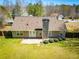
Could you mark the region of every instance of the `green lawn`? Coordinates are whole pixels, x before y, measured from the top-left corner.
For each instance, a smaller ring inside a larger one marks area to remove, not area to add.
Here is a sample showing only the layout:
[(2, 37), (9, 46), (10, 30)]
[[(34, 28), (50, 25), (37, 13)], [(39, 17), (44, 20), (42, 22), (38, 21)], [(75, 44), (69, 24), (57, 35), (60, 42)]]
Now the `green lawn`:
[(77, 39), (68, 39), (65, 41), (58, 42), (56, 43), (48, 44), (34, 45), (24, 45), (20, 43), (22, 41), (19, 39), (15, 39), (11, 40), (13, 39), (7, 39), (9, 40), (2, 38), (0, 38), (0, 59), (79, 59), (79, 46), (75, 44), (77, 43), (75, 42), (79, 42), (79, 40)]

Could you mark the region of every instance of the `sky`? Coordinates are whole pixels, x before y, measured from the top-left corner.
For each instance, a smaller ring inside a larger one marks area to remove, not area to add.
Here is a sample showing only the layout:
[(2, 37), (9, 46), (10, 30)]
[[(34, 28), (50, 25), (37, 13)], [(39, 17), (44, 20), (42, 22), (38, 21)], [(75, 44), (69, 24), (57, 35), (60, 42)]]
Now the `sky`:
[[(79, 0), (42, 0), (42, 1), (44, 5), (48, 5), (53, 3), (54, 5), (58, 4), (57, 5), (63, 4), (70, 5), (76, 4), (77, 6), (79, 4)], [(38, 0), (36, 0), (24, 0), (26, 4), (27, 3), (36, 3), (34, 2)], [(3, 1), (7, 1), (5, 0), (1, 0), (0, 1), (1, 6), (3, 3)], [(9, 0), (14, 4), (15, 4), (15, 0)]]

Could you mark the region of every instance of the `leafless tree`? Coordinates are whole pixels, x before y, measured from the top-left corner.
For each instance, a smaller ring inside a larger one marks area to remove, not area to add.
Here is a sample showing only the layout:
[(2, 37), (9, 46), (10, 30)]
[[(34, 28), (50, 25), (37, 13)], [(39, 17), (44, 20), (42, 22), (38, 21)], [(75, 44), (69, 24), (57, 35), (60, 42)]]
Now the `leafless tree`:
[(52, 5), (48, 5), (45, 7), (46, 11), (46, 16), (50, 16), (54, 10), (54, 8), (53, 3)]

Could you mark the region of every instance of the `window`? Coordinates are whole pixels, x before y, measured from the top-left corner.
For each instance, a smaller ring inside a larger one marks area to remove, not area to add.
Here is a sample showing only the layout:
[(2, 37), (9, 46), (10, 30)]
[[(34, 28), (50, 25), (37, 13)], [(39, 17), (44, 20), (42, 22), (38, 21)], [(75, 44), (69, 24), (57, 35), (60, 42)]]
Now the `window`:
[(23, 33), (20, 33), (20, 35), (23, 35)]
[(42, 34), (43, 33), (40, 33), (40, 37)]
[(33, 34), (35, 34), (35, 31), (33, 31)]
[(19, 35), (19, 33), (16, 34)]
[(23, 35), (23, 33), (19, 32), (17, 32), (17, 35)]
[(28, 32), (31, 34), (31, 31)]

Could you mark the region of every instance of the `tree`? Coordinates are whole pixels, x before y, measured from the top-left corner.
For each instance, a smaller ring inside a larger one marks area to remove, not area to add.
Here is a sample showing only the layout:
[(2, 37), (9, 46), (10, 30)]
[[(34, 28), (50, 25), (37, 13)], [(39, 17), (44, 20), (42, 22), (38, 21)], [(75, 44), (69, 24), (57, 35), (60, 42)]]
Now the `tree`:
[(37, 3), (37, 4), (34, 5), (35, 12), (35, 16), (43, 16), (43, 9), (42, 5)]
[(34, 15), (34, 7), (30, 2), (28, 6), (27, 5), (27, 10), (29, 14), (30, 15)]
[(79, 14), (79, 5), (77, 5), (76, 8), (76, 12), (78, 12)]
[(12, 18), (15, 19), (15, 9), (13, 9), (12, 12)]
[(3, 16), (0, 16), (0, 28), (2, 28), (3, 24), (3, 19), (4, 21)]
[(0, 24), (1, 26), (3, 22), (3, 18), (0, 18)]
[(11, 13), (13, 9), (14, 5), (13, 7), (13, 4), (11, 0), (3, 0), (3, 5), (6, 9), (8, 11), (4, 11), (8, 13), (4, 15), (8, 16), (7, 17), (7, 18), (11, 18)]
[(74, 4), (71, 8), (70, 15), (73, 20), (76, 16), (76, 5)]
[(67, 5), (63, 5), (59, 6), (61, 7), (61, 13), (65, 16), (69, 16), (71, 8), (71, 6)]
[(42, 4), (37, 3), (35, 4), (31, 4), (31, 3), (27, 6), (28, 10), (27, 10), (29, 14), (29, 15), (38, 16), (43, 16), (43, 8)]
[(15, 9), (14, 7), (15, 13), (16, 16), (21, 16), (21, 1), (20, 0), (16, 0)]
[(6, 18), (8, 14), (8, 11), (5, 7), (1, 5), (0, 8), (0, 13), (4, 15)]
[(77, 5), (75, 9), (76, 9), (76, 17), (79, 18), (79, 5)]
[(53, 3), (50, 2), (50, 5), (47, 5), (45, 8), (46, 12), (46, 16), (50, 16), (54, 11), (55, 7), (54, 7)]

